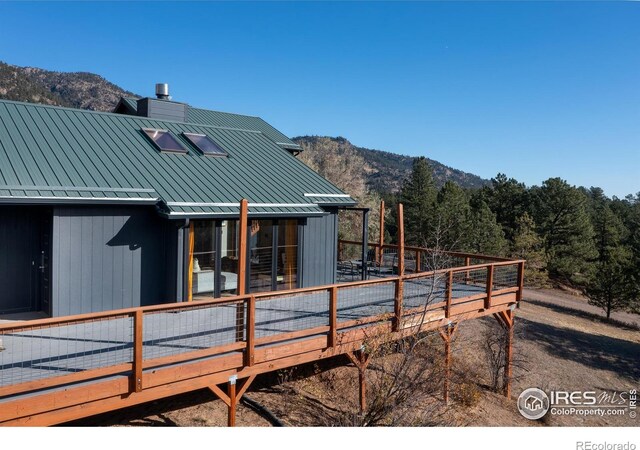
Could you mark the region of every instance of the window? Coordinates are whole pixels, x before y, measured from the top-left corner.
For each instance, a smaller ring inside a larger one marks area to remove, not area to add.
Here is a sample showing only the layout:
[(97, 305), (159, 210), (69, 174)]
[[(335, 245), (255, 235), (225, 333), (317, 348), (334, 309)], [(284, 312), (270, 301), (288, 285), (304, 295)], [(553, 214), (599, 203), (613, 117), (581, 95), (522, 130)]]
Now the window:
[(249, 242), (250, 253), (249, 274), (249, 283), (250, 293), (258, 292), (293, 289), (298, 286), (298, 220), (252, 220)]
[(148, 137), (157, 147), (160, 151), (179, 153), (187, 153), (186, 149), (170, 132), (166, 130), (152, 129), (148, 129), (144, 128), (142, 130)]
[(189, 276), (188, 281), (189, 285), (190, 299), (227, 296), (236, 294), (238, 286), (238, 221), (228, 220), (223, 221), (203, 220), (196, 220), (190, 222), (189, 249)]
[(220, 147), (217, 143), (212, 140), (209, 136), (200, 134), (190, 133), (182, 133), (188, 140), (192, 144), (204, 154), (208, 156), (227, 156), (227, 152)]

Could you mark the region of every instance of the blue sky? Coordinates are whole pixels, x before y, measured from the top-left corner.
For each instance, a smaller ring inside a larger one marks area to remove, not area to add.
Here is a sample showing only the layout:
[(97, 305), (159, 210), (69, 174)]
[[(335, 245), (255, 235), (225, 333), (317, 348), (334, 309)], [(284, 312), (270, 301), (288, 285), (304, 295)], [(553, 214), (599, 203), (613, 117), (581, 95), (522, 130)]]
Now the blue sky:
[(122, 3), (0, 3), (0, 61), (55, 70), (95, 72), (125, 88), (142, 95), (152, 95), (154, 82), (169, 82), (174, 99), (202, 107), (262, 116), (288, 135), (316, 134), (346, 137), (357, 145), (411, 155), (424, 155), (448, 165), (489, 178), (501, 171), (531, 186), (557, 175), (576, 185), (601, 186), (608, 195), (622, 196), (640, 191), (640, 3), (475, 3), (290, 3)]

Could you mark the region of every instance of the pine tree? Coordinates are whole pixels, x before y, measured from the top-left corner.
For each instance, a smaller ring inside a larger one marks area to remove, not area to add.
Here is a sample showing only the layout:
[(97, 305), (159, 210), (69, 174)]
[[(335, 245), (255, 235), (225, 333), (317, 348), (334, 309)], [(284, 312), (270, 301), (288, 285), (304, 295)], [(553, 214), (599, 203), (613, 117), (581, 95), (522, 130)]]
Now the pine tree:
[(545, 284), (547, 279), (544, 260), (543, 241), (536, 231), (535, 223), (529, 214), (526, 212), (515, 220), (516, 228), (514, 233), (511, 253), (512, 257), (526, 260), (525, 269), (525, 283), (529, 285), (539, 286)]
[(405, 239), (407, 243), (420, 246), (434, 246), (434, 234), (437, 227), (435, 212), (437, 191), (433, 179), (432, 170), (424, 157), (414, 159), (412, 174), (404, 183), (400, 194), (400, 202), (403, 203), (406, 235)]
[(496, 215), (497, 222), (501, 225), (507, 239), (512, 241), (517, 227), (517, 221), (525, 211), (527, 206), (527, 191), (525, 185), (512, 178), (508, 179), (505, 174), (498, 173), (496, 177), (491, 180), (493, 186), (484, 188), (485, 192), (485, 198), (489, 207)]
[(545, 255), (550, 276), (575, 284), (582, 285), (588, 277), (591, 261), (595, 258), (596, 253), (593, 241), (593, 230), (590, 219), (586, 209), (587, 198), (584, 193), (559, 178), (552, 178), (543, 182), (542, 187), (531, 190), (535, 206), (535, 219), (544, 242)]
[(439, 230), (439, 247), (445, 249), (460, 249), (463, 244), (465, 236), (469, 231), (469, 221), (470, 209), (468, 196), (460, 186), (451, 181), (447, 181), (438, 193), (437, 202), (437, 214)]
[(471, 252), (492, 255), (505, 255), (508, 244), (505, 238), (501, 226), (497, 223), (495, 215), (488, 206), (481, 194), (477, 194), (472, 197), (470, 204), (471, 205), (468, 225), (469, 230), (464, 239), (465, 244), (463, 249)]

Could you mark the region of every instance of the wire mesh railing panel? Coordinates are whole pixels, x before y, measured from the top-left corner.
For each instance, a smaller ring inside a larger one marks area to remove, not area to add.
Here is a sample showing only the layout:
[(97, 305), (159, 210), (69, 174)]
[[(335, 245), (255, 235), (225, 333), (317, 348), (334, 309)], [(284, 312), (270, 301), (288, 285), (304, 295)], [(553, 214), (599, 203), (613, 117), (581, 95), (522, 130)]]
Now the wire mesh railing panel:
[(496, 290), (514, 287), (518, 286), (518, 265), (507, 265), (503, 266), (494, 266), (493, 285), (492, 289)]
[(50, 327), (38, 327), (14, 332), (9, 330), (0, 333), (3, 349), (0, 353), (0, 386), (6, 386), (71, 374), (84, 371), (130, 363), (133, 358), (133, 320), (130, 316), (105, 320), (82, 322)]
[(408, 279), (403, 282), (403, 309), (410, 309), (422, 307), (426, 307), (433, 304), (445, 301), (446, 293), (446, 275), (442, 274), (438, 274), (417, 278)]
[(452, 295), (452, 299), (457, 299), (481, 293), (486, 291), (487, 274), (488, 270), (485, 266), (484, 268), (473, 269), (465, 271), (455, 272), (453, 274)]
[(381, 283), (371, 284), (360, 286), (341, 288), (338, 291), (337, 306), (337, 317), (338, 323), (370, 317), (394, 312), (395, 288), (395, 281)]
[(231, 304), (204, 305), (200, 307), (190, 306), (184, 309), (148, 312), (144, 314), (143, 325), (143, 359), (147, 360), (157, 358), (177, 355), (190, 352), (235, 343), (238, 330), (243, 333), (244, 321), (246, 313), (243, 301)]
[(315, 292), (256, 299), (256, 310), (255, 337), (258, 339), (285, 333), (290, 333), (329, 325), (329, 291), (324, 291)]

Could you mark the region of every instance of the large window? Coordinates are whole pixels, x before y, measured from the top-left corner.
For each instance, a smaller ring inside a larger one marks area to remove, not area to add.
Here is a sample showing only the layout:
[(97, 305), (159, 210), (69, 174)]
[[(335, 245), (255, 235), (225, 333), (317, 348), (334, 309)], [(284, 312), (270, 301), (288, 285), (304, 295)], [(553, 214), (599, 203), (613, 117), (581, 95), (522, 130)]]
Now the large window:
[(222, 221), (203, 220), (199, 221), (192, 221), (190, 227), (190, 264), (189, 290), (192, 298), (205, 297), (219, 297), (227, 295), (236, 295), (238, 286), (238, 228), (237, 221)]
[(238, 221), (221, 221), (221, 243), (220, 247), (221, 263), (221, 272), (220, 295), (232, 295), (237, 294), (238, 284), (238, 227)]
[(250, 277), (250, 292), (256, 292), (269, 291), (273, 290), (273, 242), (274, 222), (271, 220), (252, 220), (250, 230), (250, 265), (249, 269)]
[(249, 267), (250, 279), (249, 287), (251, 292), (293, 289), (297, 287), (298, 273), (298, 220), (282, 220), (278, 221), (266, 220), (252, 220), (250, 230), (250, 263)]
[(277, 279), (277, 290), (285, 290), (297, 288), (298, 246), (298, 224), (297, 220), (281, 220), (278, 224), (278, 238)]
[[(247, 231), (248, 243), (248, 255), (239, 255), (239, 231), (238, 221), (191, 220), (189, 238), (189, 285), (190, 299), (217, 297), (237, 294), (239, 282), (247, 282), (249, 292), (258, 292), (293, 289), (298, 287), (298, 220), (252, 220)], [(247, 257), (247, 279), (238, 280), (238, 262), (240, 257)]]

